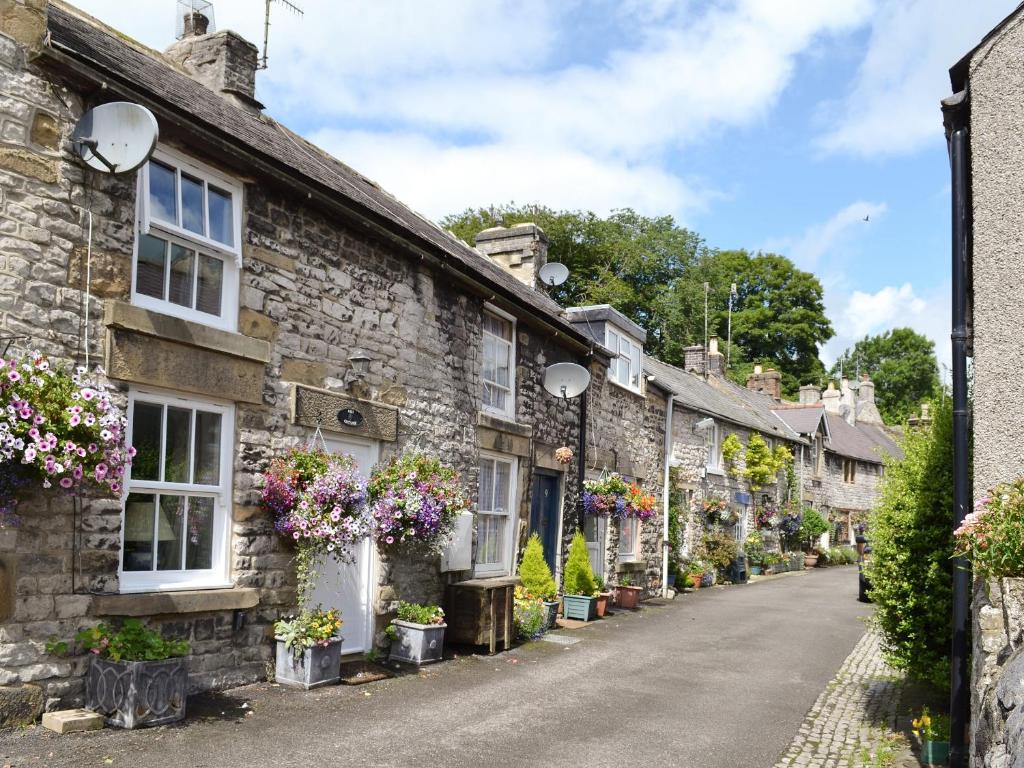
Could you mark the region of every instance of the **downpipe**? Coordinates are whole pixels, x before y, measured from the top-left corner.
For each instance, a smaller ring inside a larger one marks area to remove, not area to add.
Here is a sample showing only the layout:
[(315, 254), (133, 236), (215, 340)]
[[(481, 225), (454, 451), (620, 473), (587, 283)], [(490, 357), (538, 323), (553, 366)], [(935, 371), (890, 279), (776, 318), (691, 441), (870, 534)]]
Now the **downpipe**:
[(670, 465), (672, 453), (672, 426), (675, 394), (669, 394), (666, 407), (665, 433), (663, 479), (663, 542), (662, 565), (662, 598), (668, 597), (668, 568), (670, 547), (669, 536), (670, 492)]

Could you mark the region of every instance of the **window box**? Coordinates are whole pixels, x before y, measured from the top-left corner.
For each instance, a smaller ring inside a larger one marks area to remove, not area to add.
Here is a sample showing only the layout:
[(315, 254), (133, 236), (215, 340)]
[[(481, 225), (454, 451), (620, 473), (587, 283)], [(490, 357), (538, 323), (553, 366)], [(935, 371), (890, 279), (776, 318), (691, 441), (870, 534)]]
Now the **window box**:
[(107, 724), (127, 729), (165, 724), (181, 720), (185, 717), (188, 680), (187, 658), (174, 658), (156, 661), (115, 661), (93, 655), (86, 678), (86, 707), (103, 715)]

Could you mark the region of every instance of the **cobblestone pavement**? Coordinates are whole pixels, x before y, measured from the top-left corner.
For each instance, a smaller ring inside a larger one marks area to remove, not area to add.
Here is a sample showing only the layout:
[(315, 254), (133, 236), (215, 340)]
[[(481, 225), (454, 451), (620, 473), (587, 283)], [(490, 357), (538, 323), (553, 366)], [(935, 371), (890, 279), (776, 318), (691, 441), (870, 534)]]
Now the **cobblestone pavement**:
[(870, 752), (894, 730), (903, 677), (902, 673), (895, 671), (883, 661), (878, 636), (869, 630), (860, 640), (811, 708), (790, 747), (776, 764), (774, 768), (852, 768), (861, 764), (859, 758), (865, 749)]

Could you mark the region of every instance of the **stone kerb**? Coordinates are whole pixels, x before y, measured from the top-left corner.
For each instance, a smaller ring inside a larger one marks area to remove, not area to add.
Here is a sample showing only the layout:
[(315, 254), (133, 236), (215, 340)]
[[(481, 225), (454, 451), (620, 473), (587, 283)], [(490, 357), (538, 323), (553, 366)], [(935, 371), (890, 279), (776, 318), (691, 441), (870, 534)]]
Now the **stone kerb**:
[(1024, 578), (976, 580), (973, 605), (973, 650), (971, 746), (971, 765), (977, 768), (1024, 768)]

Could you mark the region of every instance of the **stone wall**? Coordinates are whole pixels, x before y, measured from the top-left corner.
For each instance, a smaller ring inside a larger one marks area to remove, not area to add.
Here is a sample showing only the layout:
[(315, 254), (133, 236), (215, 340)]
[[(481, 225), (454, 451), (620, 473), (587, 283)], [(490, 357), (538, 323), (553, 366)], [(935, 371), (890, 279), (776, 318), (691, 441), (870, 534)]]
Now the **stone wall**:
[(1024, 579), (994, 579), (986, 581), (978, 579), (975, 584), (973, 607), (973, 637), (970, 765), (974, 768), (1024, 768)]

